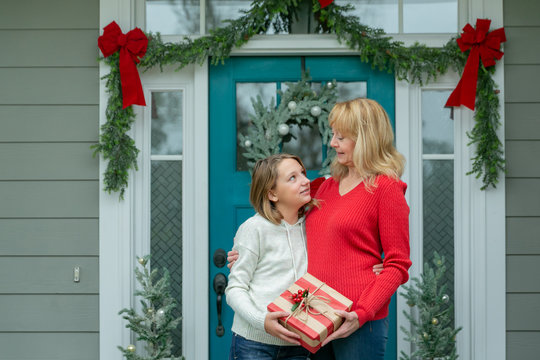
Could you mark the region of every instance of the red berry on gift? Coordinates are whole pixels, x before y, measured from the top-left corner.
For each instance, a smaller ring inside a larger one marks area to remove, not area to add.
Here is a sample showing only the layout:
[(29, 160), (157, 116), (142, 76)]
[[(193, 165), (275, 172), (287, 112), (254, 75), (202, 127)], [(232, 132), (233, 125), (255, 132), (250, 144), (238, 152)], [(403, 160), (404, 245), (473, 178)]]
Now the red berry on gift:
[(292, 294), (292, 298), (295, 299), (297, 298), (297, 294), (295, 293), (296, 294)]
[(303, 290), (298, 290), (298, 295), (301, 295), (303, 292)]

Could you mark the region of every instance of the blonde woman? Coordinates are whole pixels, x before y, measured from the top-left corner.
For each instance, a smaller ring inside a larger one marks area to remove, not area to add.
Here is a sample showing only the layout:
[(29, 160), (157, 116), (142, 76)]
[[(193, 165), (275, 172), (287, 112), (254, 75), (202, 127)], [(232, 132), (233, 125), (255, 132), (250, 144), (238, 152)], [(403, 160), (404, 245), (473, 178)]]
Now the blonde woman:
[[(404, 158), (393, 146), (393, 133), (387, 113), (376, 101), (363, 98), (336, 104), (328, 117), (333, 133), (331, 144), (337, 154), (332, 166), (332, 176), (320, 186), (315, 197), (320, 202), (320, 207), (312, 209), (306, 219), (307, 246), (309, 263), (307, 271), (355, 302), (351, 312), (339, 312), (345, 320), (342, 326), (324, 341), (323, 346), (331, 342), (331, 346), (326, 346), (312, 358), (319, 359), (357, 360), (361, 359), (384, 360), (388, 329), (388, 309), (391, 297), (400, 285), (408, 281), (408, 270), (411, 265), (409, 257), (409, 232), (408, 221), (409, 209), (404, 196), (407, 185), (400, 180), (404, 166)], [(383, 271), (376, 277), (371, 268), (382, 260), (384, 253)]]

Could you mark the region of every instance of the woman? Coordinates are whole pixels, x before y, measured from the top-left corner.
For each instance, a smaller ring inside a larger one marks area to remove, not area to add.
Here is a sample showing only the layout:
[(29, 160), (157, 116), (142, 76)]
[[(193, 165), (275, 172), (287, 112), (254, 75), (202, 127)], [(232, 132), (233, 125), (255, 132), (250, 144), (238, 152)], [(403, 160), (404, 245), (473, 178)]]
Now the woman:
[[(336, 104), (328, 117), (333, 133), (331, 144), (338, 154), (332, 164), (332, 176), (320, 186), (315, 197), (321, 206), (313, 208), (307, 215), (306, 222), (308, 261), (308, 272), (354, 301), (352, 312), (338, 312), (344, 319), (343, 325), (323, 342), (323, 348), (314, 355), (314, 359), (362, 360), (384, 359), (388, 328), (387, 316), (390, 299), (400, 285), (408, 281), (408, 270), (411, 264), (409, 257), (408, 213), (409, 209), (404, 196), (406, 185), (399, 179), (403, 172), (405, 158), (393, 147), (393, 134), (387, 113), (377, 102), (369, 99), (359, 98)], [(371, 268), (383, 259), (384, 269), (377, 277)]]
[[(387, 316), (390, 299), (400, 285), (408, 281), (408, 270), (411, 264), (409, 257), (409, 236), (408, 221), (409, 209), (404, 196), (407, 185), (399, 180), (404, 168), (404, 157), (393, 147), (393, 134), (388, 115), (378, 103), (369, 99), (358, 98), (345, 102), (336, 104), (328, 118), (334, 134), (331, 143), (337, 154), (332, 166), (332, 176), (319, 187), (316, 197), (319, 201), (321, 208), (315, 208), (307, 215), (306, 224), (308, 259), (308, 272), (354, 301), (352, 312), (340, 312), (345, 321), (341, 327), (324, 341), (323, 346), (332, 341), (332, 349), (326, 347), (313, 358), (318, 359), (332, 358), (331, 349), (337, 359), (384, 359), (384, 354), (388, 330)], [(376, 277), (371, 270), (372, 266), (380, 262), (384, 252), (384, 270)]]

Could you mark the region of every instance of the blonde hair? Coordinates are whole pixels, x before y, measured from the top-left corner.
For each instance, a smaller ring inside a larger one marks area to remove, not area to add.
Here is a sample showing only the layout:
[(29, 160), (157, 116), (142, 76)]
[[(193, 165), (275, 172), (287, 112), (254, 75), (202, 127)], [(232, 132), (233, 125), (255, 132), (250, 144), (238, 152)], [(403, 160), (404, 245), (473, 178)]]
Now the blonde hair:
[[(375, 180), (378, 175), (386, 175), (395, 179), (399, 179), (403, 173), (405, 161), (404, 156), (397, 151), (393, 144), (394, 136), (388, 115), (381, 105), (374, 100), (363, 98), (358, 98), (336, 104), (329, 115), (329, 124), (336, 131), (356, 142), (353, 153), (353, 160), (354, 166), (358, 172), (365, 180), (366, 190), (376, 186)], [(332, 176), (338, 181), (349, 173), (348, 167), (339, 163), (336, 157), (331, 165)]]
[[(269, 198), (268, 195), (271, 190), (275, 189), (279, 175), (278, 171), (278, 167), (281, 162), (286, 159), (292, 159), (297, 161), (301, 166), (305, 175), (306, 170), (304, 165), (298, 156), (290, 154), (283, 153), (273, 155), (261, 160), (257, 161), (253, 168), (250, 192), (250, 201), (256, 212), (274, 224), (279, 224), (284, 217)], [(299, 217), (303, 216), (310, 205), (316, 205), (316, 202), (313, 198), (309, 203), (299, 209), (298, 214)]]

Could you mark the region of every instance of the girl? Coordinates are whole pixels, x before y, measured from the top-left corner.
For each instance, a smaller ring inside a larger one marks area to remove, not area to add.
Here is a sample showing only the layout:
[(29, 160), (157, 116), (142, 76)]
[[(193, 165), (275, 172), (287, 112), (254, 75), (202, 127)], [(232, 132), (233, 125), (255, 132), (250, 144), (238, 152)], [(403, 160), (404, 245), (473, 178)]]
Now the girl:
[(307, 258), (304, 219), (306, 208), (315, 204), (310, 195), (310, 182), (306, 175), (305, 167), (299, 157), (288, 154), (277, 154), (257, 162), (253, 170), (250, 194), (250, 201), (257, 213), (242, 224), (237, 231), (233, 249), (239, 251), (240, 255), (230, 273), (226, 296), (227, 302), (235, 312), (232, 329), (233, 335), (229, 359), (307, 359), (308, 351), (299, 346), (298, 335), (285, 329), (277, 322), (277, 318), (290, 315), (284, 312), (268, 313), (265, 307), (307, 271)]

